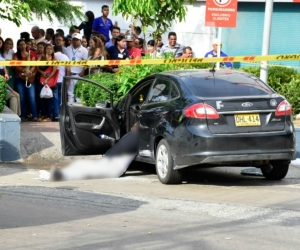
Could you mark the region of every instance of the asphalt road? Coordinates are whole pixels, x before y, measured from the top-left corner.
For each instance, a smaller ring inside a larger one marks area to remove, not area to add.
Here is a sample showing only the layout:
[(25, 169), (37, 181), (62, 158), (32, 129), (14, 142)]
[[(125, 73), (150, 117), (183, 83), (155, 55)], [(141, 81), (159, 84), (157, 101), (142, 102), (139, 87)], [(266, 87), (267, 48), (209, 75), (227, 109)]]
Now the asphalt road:
[(192, 170), (185, 174), (183, 185), (163, 185), (158, 181), (153, 167), (145, 165), (130, 169), (123, 178), (54, 183), (37, 180), (37, 169), (28, 169), (28, 165), (17, 165), (1, 165), (0, 173), (0, 249), (214, 249), (299, 249), (300, 219), (300, 166), (291, 166), (288, 176), (282, 181), (267, 181), (260, 176), (249, 176), (241, 175), (242, 168), (220, 168)]

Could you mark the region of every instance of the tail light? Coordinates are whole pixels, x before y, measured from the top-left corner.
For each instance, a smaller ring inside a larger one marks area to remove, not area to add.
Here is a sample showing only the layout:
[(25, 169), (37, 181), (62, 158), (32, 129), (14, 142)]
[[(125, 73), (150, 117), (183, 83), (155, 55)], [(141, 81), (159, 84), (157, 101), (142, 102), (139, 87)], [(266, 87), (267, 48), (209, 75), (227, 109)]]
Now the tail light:
[(275, 113), (275, 116), (281, 116), (290, 115), (292, 112), (292, 107), (290, 103), (286, 100), (285, 100), (281, 102), (278, 106)]
[(184, 112), (187, 117), (205, 119), (218, 119), (219, 117), (219, 115), (215, 108), (207, 104), (199, 103), (201, 104), (195, 104), (185, 109)]

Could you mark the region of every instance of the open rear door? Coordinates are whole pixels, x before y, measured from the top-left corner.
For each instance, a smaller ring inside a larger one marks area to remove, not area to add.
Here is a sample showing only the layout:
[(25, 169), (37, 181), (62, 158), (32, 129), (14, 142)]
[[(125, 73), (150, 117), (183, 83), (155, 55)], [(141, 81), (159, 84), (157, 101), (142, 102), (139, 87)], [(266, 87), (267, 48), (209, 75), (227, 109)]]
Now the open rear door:
[[(62, 86), (62, 103), (60, 109), (60, 131), (62, 154), (66, 156), (71, 155), (82, 155), (103, 154), (117, 142), (120, 138), (120, 130), (116, 116), (115, 111), (112, 106), (113, 102), (113, 93), (103, 86), (93, 81), (78, 77), (69, 76), (64, 78)], [(97, 86), (110, 94), (110, 103), (105, 103), (101, 105), (96, 105), (96, 107), (88, 107), (78, 103), (67, 103), (67, 88), (66, 81), (69, 79), (83, 80)], [(105, 135), (111, 138), (100, 138), (100, 135)]]

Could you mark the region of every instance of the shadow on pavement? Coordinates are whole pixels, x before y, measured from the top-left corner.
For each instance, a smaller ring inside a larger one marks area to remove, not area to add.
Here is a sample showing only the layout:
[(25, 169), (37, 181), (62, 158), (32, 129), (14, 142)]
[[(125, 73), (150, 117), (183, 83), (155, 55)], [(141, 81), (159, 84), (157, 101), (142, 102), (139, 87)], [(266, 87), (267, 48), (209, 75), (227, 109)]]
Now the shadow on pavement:
[(133, 161), (130, 165), (127, 170), (123, 176), (141, 176), (152, 175), (156, 175), (156, 171), (155, 166), (156, 165), (150, 164), (139, 162)]
[(266, 180), (263, 176), (242, 175), (241, 172), (252, 167), (216, 167), (214, 168), (192, 169), (188, 169), (184, 171), (183, 176), (183, 183), (188, 184), (210, 185), (221, 186), (263, 186), (282, 185), (282, 186), (294, 184), (300, 184), (300, 171), (290, 166), (290, 170), (285, 178), (281, 180), (277, 181)]
[[(267, 186), (280, 185), (284, 186), (294, 184), (300, 184), (300, 169), (294, 166), (290, 166), (290, 169), (287, 175), (284, 179), (277, 181), (271, 181), (266, 179), (261, 175), (243, 175), (242, 172), (246, 170), (259, 170), (252, 167), (224, 167), (204, 168), (187, 168), (183, 170), (183, 184), (209, 185), (222, 186)], [(156, 175), (155, 165), (138, 162), (133, 162), (123, 176), (127, 177), (128, 176), (137, 177), (144, 176), (144, 177)]]
[[(241, 173), (245, 170), (256, 170), (256, 168), (248, 167), (216, 167), (214, 168), (206, 168), (198, 169), (188, 168), (183, 171), (183, 184), (209, 185), (222, 186), (262, 186), (283, 185), (300, 184), (300, 168), (296, 173), (295, 170), (289, 172), (286, 178), (282, 180), (278, 181), (273, 181), (267, 180), (261, 175), (244, 175)], [(158, 178), (156, 172), (155, 165), (145, 163), (137, 162), (133, 162), (129, 167), (125, 173), (120, 178), (126, 177), (147, 178)], [(34, 167), (30, 167), (31, 169)]]
[(137, 209), (142, 205), (147, 203), (145, 202), (121, 197), (70, 190), (72, 188), (53, 188), (41, 187), (19, 186), (0, 186), (0, 214), (5, 216), (0, 216), (0, 229), (4, 229), (45, 225), (89, 218), (105, 215), (129, 212)]

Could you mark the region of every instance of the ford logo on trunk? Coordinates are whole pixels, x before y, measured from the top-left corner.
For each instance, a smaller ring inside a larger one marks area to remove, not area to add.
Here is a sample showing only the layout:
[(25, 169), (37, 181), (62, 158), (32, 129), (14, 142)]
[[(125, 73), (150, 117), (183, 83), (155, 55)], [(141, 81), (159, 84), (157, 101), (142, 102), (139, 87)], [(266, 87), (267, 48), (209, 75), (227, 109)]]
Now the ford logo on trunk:
[(253, 106), (253, 103), (247, 102), (243, 103), (242, 102), (242, 107), (249, 107)]

